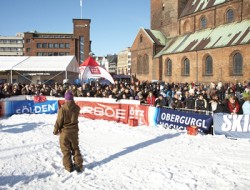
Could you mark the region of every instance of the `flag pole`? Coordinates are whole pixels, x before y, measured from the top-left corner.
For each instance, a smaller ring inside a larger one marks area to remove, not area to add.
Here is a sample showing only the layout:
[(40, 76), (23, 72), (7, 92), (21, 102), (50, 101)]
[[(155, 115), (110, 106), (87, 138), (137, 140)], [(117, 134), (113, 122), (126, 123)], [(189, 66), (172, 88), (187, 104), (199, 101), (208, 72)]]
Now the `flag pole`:
[(81, 20), (82, 18), (82, 0), (80, 0), (80, 4), (81, 12)]

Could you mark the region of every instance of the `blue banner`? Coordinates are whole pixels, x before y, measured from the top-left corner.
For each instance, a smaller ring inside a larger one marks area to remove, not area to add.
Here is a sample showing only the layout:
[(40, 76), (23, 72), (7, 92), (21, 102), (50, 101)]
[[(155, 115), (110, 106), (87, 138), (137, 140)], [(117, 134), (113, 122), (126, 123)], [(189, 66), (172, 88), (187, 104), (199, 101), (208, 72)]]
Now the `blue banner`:
[(58, 101), (56, 100), (49, 100), (42, 102), (35, 103), (34, 101), (22, 100), (24, 101), (11, 101), (9, 106), (11, 107), (9, 112), (8, 115), (17, 114), (52, 114), (57, 113), (58, 109)]
[(234, 114), (234, 115), (222, 113), (216, 113), (218, 114), (214, 114), (214, 131), (215, 135), (224, 135), (228, 137), (239, 138), (250, 138), (250, 115), (238, 115)]
[(186, 129), (187, 126), (194, 126), (199, 127), (200, 130), (207, 133), (210, 130), (213, 120), (212, 116), (199, 114), (191, 113), (187, 113), (182, 111), (178, 111), (169, 109), (160, 108), (160, 110), (157, 117), (157, 124), (162, 125), (166, 128), (183, 130)]

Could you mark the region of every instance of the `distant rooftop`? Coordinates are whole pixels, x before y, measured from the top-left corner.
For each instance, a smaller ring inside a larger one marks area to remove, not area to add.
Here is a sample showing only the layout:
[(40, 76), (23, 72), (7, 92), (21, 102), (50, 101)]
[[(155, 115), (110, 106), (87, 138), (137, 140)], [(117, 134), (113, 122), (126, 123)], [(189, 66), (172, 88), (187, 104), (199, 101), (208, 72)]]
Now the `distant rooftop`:
[(59, 33), (55, 32), (39, 32), (35, 30), (31, 31), (28, 31), (23, 33), (29, 33), (42, 34), (49, 34), (56, 35), (54, 34), (65, 35), (71, 35), (74, 33), (65, 33), (57, 32)]

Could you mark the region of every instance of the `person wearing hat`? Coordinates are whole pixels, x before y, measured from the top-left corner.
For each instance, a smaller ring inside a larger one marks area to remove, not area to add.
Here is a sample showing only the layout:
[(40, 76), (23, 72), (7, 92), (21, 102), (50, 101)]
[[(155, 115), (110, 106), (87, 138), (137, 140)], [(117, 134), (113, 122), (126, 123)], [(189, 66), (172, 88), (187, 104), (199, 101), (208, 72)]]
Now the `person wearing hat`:
[(244, 102), (242, 106), (243, 114), (250, 114), (250, 92), (247, 92), (243, 93), (243, 96)]
[[(79, 130), (78, 125), (78, 118), (80, 110), (80, 106), (76, 105), (71, 91), (66, 91), (65, 96), (64, 94), (65, 102), (61, 107), (58, 112), (57, 119), (55, 123), (54, 128), (53, 134), (56, 135), (60, 135), (59, 140), (60, 146), (63, 156), (63, 164), (65, 169), (70, 172), (74, 171), (74, 169), (78, 172), (84, 171), (83, 170), (83, 161), (82, 156), (80, 152), (79, 146), (78, 133)], [(73, 158), (74, 164), (72, 161), (72, 156)]]

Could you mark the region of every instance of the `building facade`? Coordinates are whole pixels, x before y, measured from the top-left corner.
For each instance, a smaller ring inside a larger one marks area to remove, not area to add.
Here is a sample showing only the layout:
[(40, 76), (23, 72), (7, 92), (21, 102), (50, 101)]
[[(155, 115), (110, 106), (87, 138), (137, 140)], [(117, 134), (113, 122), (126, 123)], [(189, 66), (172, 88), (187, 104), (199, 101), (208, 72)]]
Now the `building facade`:
[(250, 79), (250, 0), (181, 0), (151, 0), (151, 29), (140, 29), (131, 48), (132, 56), (132, 75), (136, 74), (136, 77), (140, 80), (160, 80), (168, 82), (195, 82), (210, 83), (211, 81), (234, 82), (235, 80), (244, 81)]
[(91, 51), (90, 30), (90, 25), (91, 19), (73, 19), (73, 33), (41, 33), (36, 31), (28, 32), (24, 32), (24, 56), (58, 56), (71, 55), (75, 55), (77, 60), (80, 64), (86, 59), (87, 59)]
[(24, 43), (23, 38), (24, 34), (22, 33), (17, 33), (16, 36), (0, 36), (0, 56), (23, 56), (24, 54), (23, 47), (24, 49)]
[(119, 75), (130, 75), (131, 61), (131, 54), (130, 47), (127, 48), (122, 51), (118, 53), (117, 60), (117, 67), (116, 74)]
[(115, 75), (117, 71), (117, 55), (115, 54), (113, 55), (107, 55), (106, 60), (107, 58), (108, 64), (108, 69), (106, 69), (111, 75)]

